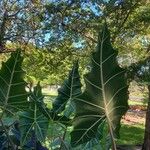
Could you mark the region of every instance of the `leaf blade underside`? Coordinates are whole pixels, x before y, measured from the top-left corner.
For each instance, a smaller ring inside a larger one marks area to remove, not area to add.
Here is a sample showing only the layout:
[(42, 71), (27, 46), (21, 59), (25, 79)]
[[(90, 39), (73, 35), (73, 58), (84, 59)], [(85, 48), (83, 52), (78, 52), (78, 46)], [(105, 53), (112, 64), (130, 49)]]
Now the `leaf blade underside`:
[(71, 71), (69, 72), (68, 79), (65, 80), (61, 87), (61, 88), (58, 89), (58, 95), (54, 101), (52, 105), (53, 106), (52, 111), (54, 111), (56, 113), (62, 113), (64, 110), (64, 115), (65, 113), (66, 117), (69, 117), (72, 113), (73, 111), (74, 113), (74, 106), (72, 102), (73, 99), (82, 93), (81, 90), (81, 85), (82, 87), (80, 80), (80, 76), (78, 71), (79, 65), (78, 66), (78, 62), (79, 61), (75, 62), (73, 66)]
[(24, 80), (23, 78), (25, 73), (24, 72), (22, 69), (22, 66), (23, 58), (21, 55), (21, 50), (19, 49), (12, 53), (10, 58), (4, 63), (3, 61), (2, 66), (2, 67), (0, 71), (0, 106), (2, 110), (6, 113), (13, 114), (15, 114), (12, 112), (17, 111), (27, 108), (28, 106), (27, 98), (28, 94), (25, 90), (25, 88), (27, 84)]
[(128, 88), (125, 77), (125, 70), (119, 67), (118, 63), (116, 58), (118, 53), (112, 48), (110, 40), (110, 35), (106, 25), (105, 25), (98, 39), (98, 45), (96, 51), (92, 54), (91, 71), (83, 77), (86, 84), (86, 88), (82, 95), (74, 99), (74, 102), (76, 107), (76, 111), (74, 121), (74, 128), (71, 134), (71, 142), (72, 146), (76, 146), (84, 143), (89, 141), (95, 137), (98, 130), (99, 125), (106, 121), (109, 126), (112, 133), (114, 139), (114, 132), (117, 136), (119, 134), (120, 122), (121, 117), (125, 114), (128, 108), (128, 102), (127, 104), (128, 96)]
[(44, 141), (48, 128), (49, 122), (48, 120), (43, 114), (38, 107), (36, 103), (36, 101), (40, 101), (42, 102), (44, 97), (43, 96), (41, 91), (41, 87), (39, 83), (35, 88), (34, 86), (34, 90), (31, 94), (30, 99), (30, 105), (28, 109), (28, 110), (25, 111), (20, 113), (19, 115), (19, 119), (20, 123), (19, 126), (21, 133), (21, 145), (25, 145), (30, 138), (31, 138), (33, 133), (34, 133), (37, 141)]
[(72, 68), (72, 69), (69, 74), (68, 79), (65, 80), (61, 87), (61, 88), (58, 89), (58, 95), (52, 104), (52, 109), (47, 108), (47, 107), (45, 104), (38, 101), (37, 100), (37, 104), (42, 113), (50, 120), (61, 123), (67, 126), (70, 126), (71, 124), (71, 119), (69, 119), (70, 115), (74, 112), (74, 107), (72, 103), (72, 99), (80, 94), (81, 94), (81, 85), (80, 78), (78, 70), (79, 67), (78, 62), (75, 62)]

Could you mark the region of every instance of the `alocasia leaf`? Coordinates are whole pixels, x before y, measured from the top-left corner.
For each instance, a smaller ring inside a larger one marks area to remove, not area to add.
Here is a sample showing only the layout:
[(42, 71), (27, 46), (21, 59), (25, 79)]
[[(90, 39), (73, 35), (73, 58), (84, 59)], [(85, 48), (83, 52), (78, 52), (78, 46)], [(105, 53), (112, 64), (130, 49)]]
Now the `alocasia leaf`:
[(63, 115), (59, 115), (53, 111), (48, 108), (45, 104), (45, 103), (38, 101), (36, 101), (36, 103), (41, 112), (41, 114), (42, 112), (44, 116), (51, 121), (58, 122), (68, 126), (72, 125), (71, 124), (71, 120), (65, 116)]
[(29, 140), (32, 136), (32, 134), (34, 131), (37, 142), (38, 141), (43, 141), (45, 138), (48, 128), (49, 121), (48, 120), (39, 109), (37, 106), (35, 101), (43, 101), (43, 97), (44, 98), (42, 94), (40, 84), (38, 84), (35, 88), (34, 86), (34, 90), (31, 94), (30, 99), (30, 104), (29, 109), (28, 109), (25, 111), (20, 113), (19, 116), (19, 128), (21, 132), (21, 145), (25, 145), (28, 139)]
[[(30, 139), (28, 139), (28, 142), (21, 148), (24, 150), (35, 149), (36, 146), (36, 150), (48, 150), (46, 147), (42, 146), (41, 142), (39, 140), (38, 142), (36, 138), (34, 133), (33, 131)], [(14, 125), (14, 126), (11, 127), (11, 133), (10, 131), (11, 135), (10, 136), (13, 142), (16, 146), (20, 146), (21, 134), (19, 128), (19, 124), (17, 121)]]
[(28, 104), (27, 103), (27, 93), (25, 90), (26, 83), (23, 78), (24, 74), (24, 72), (22, 69), (22, 64), (23, 58), (21, 55), (21, 50), (17, 49), (16, 52), (13, 52), (7, 62), (3, 63), (5, 62), (2, 63), (2, 67), (0, 71), (0, 108), (6, 113), (13, 114), (14, 111), (23, 110), (21, 109), (27, 108)]
[(58, 95), (54, 101), (52, 106), (53, 106), (52, 112), (53, 111), (57, 113), (61, 113), (65, 109), (67, 102), (68, 104), (68, 106), (66, 111), (65, 112), (66, 116), (69, 117), (72, 111), (73, 113), (74, 109), (73, 106), (72, 101), (74, 98), (75, 97), (81, 94), (81, 85), (82, 87), (80, 80), (80, 76), (78, 70), (78, 62), (75, 62), (72, 69), (69, 74), (68, 79), (65, 80), (61, 87), (61, 88), (58, 89)]
[[(106, 25), (103, 28), (102, 33), (99, 35), (97, 49), (92, 55), (91, 66), (91, 71), (84, 76), (84, 78), (86, 85), (85, 91), (79, 96), (74, 99), (73, 100), (75, 104), (76, 108), (75, 116), (73, 126), (75, 127), (71, 133), (71, 142), (72, 146), (76, 146), (80, 144), (84, 143), (90, 140), (95, 137), (98, 130), (99, 125), (105, 121), (108, 125), (110, 135), (113, 143), (113, 147), (116, 148), (114, 140), (115, 136), (119, 134), (120, 122), (121, 118), (126, 112), (128, 108), (128, 102), (127, 104), (128, 96), (128, 88), (125, 77), (125, 70), (119, 67), (117, 60), (117, 51), (113, 49), (110, 40), (110, 34)], [(102, 132), (103, 128), (99, 131)]]
[[(65, 80), (62, 86), (58, 91), (58, 95), (56, 99), (54, 100), (53, 104), (53, 108), (51, 110), (47, 108), (45, 104), (37, 101), (38, 106), (42, 113), (49, 119), (54, 121), (59, 122), (66, 125), (71, 125), (69, 117), (72, 112), (73, 110), (74, 112), (72, 101), (72, 99), (80, 94), (81, 94), (81, 85), (80, 78), (78, 70), (78, 62), (76, 62), (73, 67), (69, 74), (69, 75), (68, 79)], [(65, 110), (65, 115), (60, 115), (58, 114)], [(68, 103), (68, 107), (69, 108), (65, 109), (67, 103)]]

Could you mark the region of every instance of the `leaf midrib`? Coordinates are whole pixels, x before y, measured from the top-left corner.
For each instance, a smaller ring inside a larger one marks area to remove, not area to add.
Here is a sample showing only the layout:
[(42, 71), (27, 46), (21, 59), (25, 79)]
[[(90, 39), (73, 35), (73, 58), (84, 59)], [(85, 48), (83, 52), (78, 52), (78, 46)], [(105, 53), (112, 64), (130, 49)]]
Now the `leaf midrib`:
[(114, 135), (112, 127), (111, 120), (109, 117), (109, 114), (107, 108), (107, 104), (105, 92), (105, 84), (103, 76), (103, 59), (102, 61), (103, 55), (103, 43), (107, 37), (104, 39), (105, 30), (104, 29), (101, 41), (101, 43), (100, 47), (101, 45), (100, 50), (100, 67), (99, 65), (100, 69), (101, 74), (100, 72), (100, 78), (102, 86), (102, 95), (104, 103), (104, 108), (106, 116), (106, 119), (108, 123), (110, 133), (113, 145), (113, 148), (116, 150), (116, 145), (114, 139)]

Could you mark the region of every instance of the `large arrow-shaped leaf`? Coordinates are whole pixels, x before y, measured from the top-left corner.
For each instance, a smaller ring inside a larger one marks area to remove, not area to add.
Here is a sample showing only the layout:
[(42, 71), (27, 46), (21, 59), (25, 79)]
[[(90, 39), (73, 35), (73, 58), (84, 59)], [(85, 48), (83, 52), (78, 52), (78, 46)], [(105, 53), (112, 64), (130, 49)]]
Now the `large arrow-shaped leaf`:
[(26, 144), (27, 140), (32, 137), (33, 131), (37, 139), (37, 141), (43, 141), (45, 138), (48, 127), (49, 122), (48, 120), (42, 113), (39, 109), (36, 104), (36, 101), (43, 101), (43, 97), (44, 98), (41, 92), (41, 88), (39, 84), (34, 88), (34, 90), (31, 95), (30, 100), (30, 105), (29, 109), (25, 111), (20, 113), (19, 118), (20, 122), (21, 140), (21, 145), (22, 145)]
[(99, 125), (105, 121), (107, 122), (114, 147), (115, 147), (114, 137), (114, 133), (118, 135), (118, 133), (120, 126), (120, 120), (122, 116), (127, 111), (128, 107), (127, 101), (128, 97), (127, 91), (128, 87), (126, 83), (125, 74), (125, 70), (119, 67), (116, 57), (117, 57), (117, 51), (114, 50), (111, 45), (109, 32), (106, 25), (105, 25), (102, 32), (99, 36), (97, 50), (92, 54), (91, 70), (85, 77), (86, 88), (82, 95), (74, 99), (76, 107), (76, 114), (74, 120), (74, 128), (71, 134), (71, 142), (73, 146), (86, 142), (94, 138), (97, 132)]
[(21, 67), (23, 59), (23, 58), (21, 55), (21, 50), (17, 50), (16, 52), (12, 53), (10, 58), (9, 58), (7, 62), (3, 63), (5, 62), (2, 63), (2, 67), (0, 71), (0, 106), (3, 111), (9, 113), (13, 114), (13, 112), (27, 107), (27, 93), (25, 90), (26, 83), (23, 79), (24, 72), (23, 71)]
[[(76, 62), (73, 67), (69, 74), (69, 75), (68, 79), (65, 80), (62, 86), (58, 91), (58, 95), (56, 99), (55, 99), (53, 103), (53, 107), (52, 110), (48, 109), (45, 104), (38, 101), (37, 100), (37, 104), (42, 113), (49, 119), (54, 121), (62, 123), (66, 125), (71, 125), (71, 120), (69, 118), (70, 114), (74, 111), (74, 108), (72, 102), (73, 98), (81, 94), (81, 85), (80, 78), (78, 70), (78, 62)], [(61, 114), (63, 110), (64, 112), (64, 115), (59, 115), (60, 112)], [(69, 103), (68, 107), (66, 108), (65, 109), (67, 102), (68, 103)]]
[(53, 111), (57, 113), (61, 113), (65, 108), (67, 103), (69, 103), (67, 109), (65, 110), (65, 114), (68, 118), (73, 111), (74, 111), (74, 107), (72, 103), (73, 98), (81, 94), (81, 85), (82, 87), (80, 80), (80, 76), (78, 70), (78, 62), (75, 62), (72, 69), (69, 74), (68, 79), (65, 80), (61, 87), (61, 88), (58, 89), (58, 95), (56, 99), (54, 101), (52, 106), (53, 106), (52, 112)]

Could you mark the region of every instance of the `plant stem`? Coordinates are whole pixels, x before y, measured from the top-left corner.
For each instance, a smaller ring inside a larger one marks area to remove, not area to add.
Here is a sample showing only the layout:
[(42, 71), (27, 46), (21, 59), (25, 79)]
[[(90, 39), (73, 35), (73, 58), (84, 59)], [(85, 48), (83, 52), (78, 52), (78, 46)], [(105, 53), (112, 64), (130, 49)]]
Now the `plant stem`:
[(109, 127), (109, 130), (112, 142), (112, 150), (117, 150), (116, 146), (116, 142), (115, 141), (113, 132), (110, 119), (109, 120), (109, 116), (107, 116), (108, 123)]
[[(109, 113), (107, 106), (106, 94), (105, 90), (105, 86), (103, 74), (103, 66), (102, 68), (103, 64), (103, 60), (102, 62), (103, 58), (103, 44), (104, 40), (103, 42), (104, 38), (104, 31), (102, 37), (103, 40), (101, 41), (100, 50), (100, 67), (101, 65), (100, 70), (100, 78), (102, 86), (101, 90), (102, 88), (102, 95), (104, 103), (105, 114), (106, 116), (109, 127), (110, 134), (112, 142), (112, 148), (113, 150), (117, 150), (116, 145), (114, 138), (113, 130), (111, 124), (111, 119), (109, 117), (108, 111)], [(106, 22), (106, 17), (105, 20)]]

